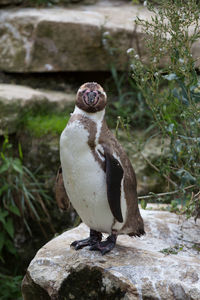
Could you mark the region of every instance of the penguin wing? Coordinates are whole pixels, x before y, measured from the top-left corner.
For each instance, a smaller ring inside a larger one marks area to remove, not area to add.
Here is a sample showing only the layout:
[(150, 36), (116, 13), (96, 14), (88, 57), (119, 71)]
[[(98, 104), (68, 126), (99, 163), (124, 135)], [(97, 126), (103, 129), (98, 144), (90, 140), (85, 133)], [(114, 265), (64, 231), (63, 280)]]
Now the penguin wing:
[(70, 202), (65, 189), (63, 180), (62, 171), (62, 167), (60, 166), (58, 171), (57, 174), (55, 188), (55, 196), (58, 207), (64, 210), (67, 210), (70, 206)]
[(121, 210), (120, 200), (121, 196), (121, 183), (123, 176), (124, 171), (119, 161), (111, 154), (105, 151), (106, 171), (107, 194), (109, 204), (111, 211), (113, 215), (117, 220), (117, 221), (121, 223), (123, 222), (123, 218)]

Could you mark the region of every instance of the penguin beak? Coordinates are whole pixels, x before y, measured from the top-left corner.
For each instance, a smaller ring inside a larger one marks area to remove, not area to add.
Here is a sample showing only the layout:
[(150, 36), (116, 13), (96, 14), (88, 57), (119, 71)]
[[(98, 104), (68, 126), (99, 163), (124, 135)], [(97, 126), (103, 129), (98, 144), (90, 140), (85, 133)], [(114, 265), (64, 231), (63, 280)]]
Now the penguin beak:
[(87, 94), (88, 99), (88, 103), (89, 105), (93, 105), (95, 101), (96, 96), (97, 96), (96, 92), (92, 92), (94, 91), (90, 92)]

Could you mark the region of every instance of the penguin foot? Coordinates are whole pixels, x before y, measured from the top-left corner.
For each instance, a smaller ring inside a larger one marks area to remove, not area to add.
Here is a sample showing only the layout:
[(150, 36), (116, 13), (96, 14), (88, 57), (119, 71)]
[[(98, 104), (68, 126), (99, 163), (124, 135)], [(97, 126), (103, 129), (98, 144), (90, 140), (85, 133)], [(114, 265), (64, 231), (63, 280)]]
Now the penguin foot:
[(72, 242), (72, 244), (70, 246), (75, 248), (75, 250), (78, 250), (83, 248), (87, 246), (91, 246), (95, 245), (95, 244), (100, 242), (102, 238), (102, 234), (99, 232), (91, 229), (90, 232), (90, 237), (85, 239)]
[(117, 236), (116, 234), (113, 234), (109, 236), (108, 237), (105, 241), (101, 242), (98, 242), (90, 247), (89, 250), (100, 251), (102, 255), (103, 255), (109, 252), (115, 247)]

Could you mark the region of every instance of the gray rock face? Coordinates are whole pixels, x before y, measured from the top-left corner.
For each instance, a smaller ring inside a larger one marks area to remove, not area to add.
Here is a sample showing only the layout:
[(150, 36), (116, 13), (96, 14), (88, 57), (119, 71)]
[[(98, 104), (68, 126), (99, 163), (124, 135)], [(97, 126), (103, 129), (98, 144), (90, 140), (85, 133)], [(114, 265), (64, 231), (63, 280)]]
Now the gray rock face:
[(109, 31), (117, 46), (121, 50), (122, 54), (116, 56), (116, 62), (118, 59), (118, 68), (122, 68), (126, 61), (126, 51), (129, 47), (132, 36), (133, 27), (132, 20), (132, 13), (129, 12), (130, 6), (127, 7), (124, 12), (120, 14), (119, 21), (116, 15), (119, 16), (119, 7), (113, 7), (112, 11), (110, 7), (99, 7), (95, 8), (92, 6), (81, 6), (74, 9), (63, 8), (43, 9), (32, 9), (6, 10), (2, 11), (0, 19), (1, 26), (0, 43), (0, 50), (1, 54), (0, 63), (0, 69), (7, 71), (22, 72), (34, 71), (39, 72), (62, 71), (78, 71), (109, 70), (109, 64), (110, 58), (103, 44), (103, 33)]
[(139, 238), (133, 238), (126, 236), (119, 236), (116, 247), (108, 254), (104, 256), (96, 252), (90, 252), (87, 248), (77, 251), (70, 249), (70, 243), (75, 240), (87, 237), (89, 232), (88, 228), (83, 224), (76, 228), (66, 232), (52, 240), (39, 250), (35, 257), (30, 264), (26, 275), (23, 281), (22, 288), (24, 300), (34, 300), (38, 299), (38, 295), (44, 299), (81, 299), (135, 299), (152, 299), (185, 300), (191, 299), (198, 300), (200, 293), (200, 266), (199, 245), (200, 223), (195, 224), (193, 220), (186, 221), (184, 218), (168, 212), (160, 211), (147, 210), (141, 212), (145, 222), (146, 232), (146, 236)]
[[(128, 48), (133, 47), (137, 50), (140, 49), (140, 53), (144, 61), (148, 62), (148, 54), (145, 49), (144, 42), (145, 36), (140, 27), (134, 28), (134, 19), (138, 16), (144, 19), (151, 19), (151, 14), (147, 9), (141, 6), (122, 1), (100, 1), (94, 5), (78, 5), (74, 8), (47, 8), (39, 9), (35, 8), (5, 9), (1, 11), (0, 18), (0, 70), (12, 72), (42, 72), (65, 71), (105, 71), (110, 70), (110, 62), (113, 61), (117, 69), (124, 69), (127, 65), (128, 58), (126, 52)], [(198, 57), (200, 46), (198, 41), (192, 49), (194, 57)], [(200, 62), (198, 59), (195, 65), (200, 66)]]
[(62, 110), (73, 103), (74, 104), (75, 94), (69, 94), (61, 92), (36, 90), (29, 87), (9, 84), (0, 84), (0, 135), (4, 135), (5, 133), (10, 134), (16, 132), (18, 123), (21, 115), (23, 111), (29, 109), (27, 108), (32, 108), (37, 105), (38, 107), (43, 106), (49, 107), (53, 106), (55, 110)]
[[(40, 9), (34, 8), (6, 9), (1, 11), (0, 18), (0, 69), (5, 71), (16, 72), (41, 72), (64, 71), (103, 71), (110, 70), (110, 61), (114, 61), (117, 69), (123, 69), (126, 67), (128, 58), (126, 52), (128, 48), (132, 47), (140, 51), (144, 61), (148, 61), (148, 55), (144, 46), (144, 40), (145, 36), (142, 32), (140, 27), (134, 28), (134, 23), (133, 19), (137, 16), (147, 19), (151, 18), (150, 12), (142, 6), (136, 5), (122, 1), (100, 1), (94, 5), (78, 5), (74, 8), (47, 8)], [(197, 57), (200, 49), (199, 41), (193, 48), (194, 57)], [(198, 59), (197, 63), (199, 66), (200, 62)]]

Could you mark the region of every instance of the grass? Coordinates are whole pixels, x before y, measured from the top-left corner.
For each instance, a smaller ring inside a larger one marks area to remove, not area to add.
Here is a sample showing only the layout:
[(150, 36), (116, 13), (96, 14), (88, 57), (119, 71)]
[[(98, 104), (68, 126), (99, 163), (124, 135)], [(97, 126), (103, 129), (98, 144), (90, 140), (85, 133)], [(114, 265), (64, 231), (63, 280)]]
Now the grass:
[(55, 114), (48, 114), (46, 115), (42, 115), (28, 116), (25, 122), (25, 127), (33, 136), (38, 137), (38, 138), (51, 133), (51, 134), (56, 135), (60, 135), (63, 130), (65, 127), (69, 119), (69, 115)]

